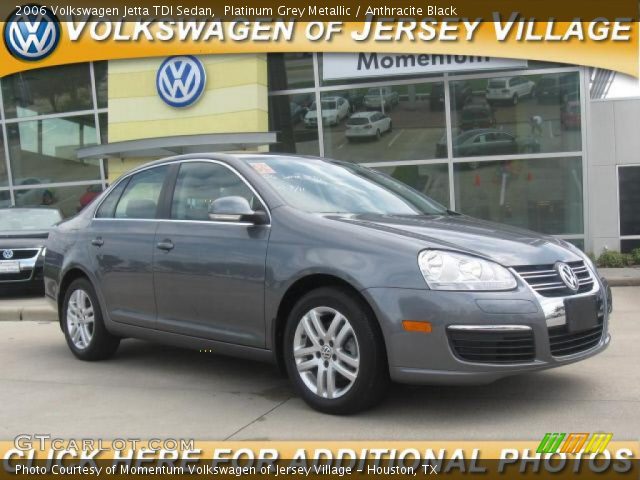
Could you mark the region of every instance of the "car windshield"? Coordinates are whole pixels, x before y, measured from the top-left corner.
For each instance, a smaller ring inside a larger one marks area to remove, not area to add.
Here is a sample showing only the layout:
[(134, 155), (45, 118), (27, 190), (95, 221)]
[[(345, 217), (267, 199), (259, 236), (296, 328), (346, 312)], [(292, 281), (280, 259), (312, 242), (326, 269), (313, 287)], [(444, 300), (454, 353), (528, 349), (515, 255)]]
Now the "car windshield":
[(369, 119), (364, 117), (353, 117), (348, 120), (346, 124), (349, 125), (364, 125), (369, 123)]
[(304, 211), (315, 213), (380, 214), (387, 215), (447, 215), (447, 210), (440, 204), (400, 182), (382, 173), (353, 164), (339, 163), (310, 159), (288, 157), (252, 157), (247, 159), (249, 164), (278, 192), (289, 205)]
[(31, 231), (46, 230), (62, 219), (60, 213), (54, 209), (0, 209), (0, 231)]
[(336, 110), (337, 108), (337, 103), (334, 101), (322, 101), (322, 108), (325, 110)]
[(496, 89), (500, 88), (504, 88), (506, 84), (505, 81), (506, 80), (493, 80), (489, 81), (489, 88), (494, 88)]

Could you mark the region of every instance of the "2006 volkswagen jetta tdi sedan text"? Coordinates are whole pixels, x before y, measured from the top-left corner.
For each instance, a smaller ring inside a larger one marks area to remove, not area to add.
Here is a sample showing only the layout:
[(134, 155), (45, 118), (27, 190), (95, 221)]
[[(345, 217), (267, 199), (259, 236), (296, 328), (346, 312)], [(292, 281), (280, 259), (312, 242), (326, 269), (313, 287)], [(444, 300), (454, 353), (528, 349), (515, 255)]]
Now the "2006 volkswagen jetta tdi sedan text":
[(48, 241), (45, 262), (46, 294), (57, 302), (61, 327), (71, 350), (80, 360), (102, 360), (115, 353), (121, 338), (134, 337), (279, 363), (284, 366), (297, 392), (314, 408), (329, 413), (350, 413), (371, 406), (383, 396), (390, 380), (407, 383), (486, 383), (505, 376), (563, 365), (592, 356), (608, 346), (609, 289), (586, 256), (570, 244), (556, 238), (459, 215), (386, 175), (357, 165), (317, 158), (270, 154), (219, 155), (180, 156), (149, 164), (125, 175), (83, 212), (53, 228)]

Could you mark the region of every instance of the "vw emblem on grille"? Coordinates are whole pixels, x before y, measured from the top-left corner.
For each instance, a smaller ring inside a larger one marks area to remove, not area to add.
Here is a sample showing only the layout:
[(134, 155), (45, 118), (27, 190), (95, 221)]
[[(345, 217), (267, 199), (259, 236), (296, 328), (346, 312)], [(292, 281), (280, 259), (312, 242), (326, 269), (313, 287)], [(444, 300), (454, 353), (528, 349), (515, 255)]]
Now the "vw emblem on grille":
[(556, 262), (555, 268), (564, 284), (571, 290), (574, 292), (577, 292), (579, 288), (579, 282), (578, 278), (573, 270), (570, 266), (565, 263), (561, 262)]
[(14, 56), (22, 60), (35, 61), (40, 60), (50, 55), (57, 47), (61, 36), (59, 22), (50, 9), (36, 5), (26, 5), (21, 7), (22, 11), (19, 15), (17, 10), (8, 18), (4, 28), (4, 42), (9, 52)]
[(206, 82), (206, 73), (202, 62), (195, 57), (191, 56), (175, 56), (167, 59), (162, 63), (157, 73), (156, 84), (158, 94), (163, 101), (170, 106), (180, 108), (187, 107), (195, 103), (200, 97), (204, 90)]
[(2, 255), (4, 259), (8, 260), (13, 258), (14, 254), (13, 250), (8, 249), (3, 251)]

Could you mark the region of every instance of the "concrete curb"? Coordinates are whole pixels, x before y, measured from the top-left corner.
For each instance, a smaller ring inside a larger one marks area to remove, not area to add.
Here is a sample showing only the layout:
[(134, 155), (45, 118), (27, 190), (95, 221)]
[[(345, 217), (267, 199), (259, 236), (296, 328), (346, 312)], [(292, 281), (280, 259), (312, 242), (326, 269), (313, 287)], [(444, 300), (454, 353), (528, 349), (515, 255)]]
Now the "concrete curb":
[(629, 268), (603, 268), (599, 269), (600, 275), (606, 279), (612, 287), (640, 286), (640, 268), (627, 267)]
[(57, 321), (57, 311), (43, 298), (29, 298), (21, 299), (14, 298), (10, 299), (0, 299), (0, 321)]

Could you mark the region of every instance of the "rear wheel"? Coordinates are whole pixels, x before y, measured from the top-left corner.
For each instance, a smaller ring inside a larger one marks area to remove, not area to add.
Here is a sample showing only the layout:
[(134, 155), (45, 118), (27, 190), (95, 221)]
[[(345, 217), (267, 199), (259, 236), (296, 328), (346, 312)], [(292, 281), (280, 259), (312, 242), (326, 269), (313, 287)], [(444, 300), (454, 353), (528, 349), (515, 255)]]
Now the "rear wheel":
[(118, 348), (120, 339), (110, 334), (105, 328), (102, 313), (93, 287), (88, 280), (82, 278), (73, 281), (67, 290), (63, 304), (63, 329), (68, 346), (74, 355), (79, 359), (92, 361), (105, 359), (111, 357)]
[(336, 288), (321, 288), (311, 292), (299, 300), (289, 316), (285, 332), (285, 361), (288, 374), (300, 396), (312, 407), (322, 412), (334, 414), (347, 414), (363, 410), (377, 404), (385, 393), (389, 378), (383, 341), (375, 320), (368, 307), (358, 298), (344, 290)]
[(512, 103), (513, 105), (517, 105), (519, 101), (519, 97), (517, 93), (514, 93), (513, 97), (512, 98)]

